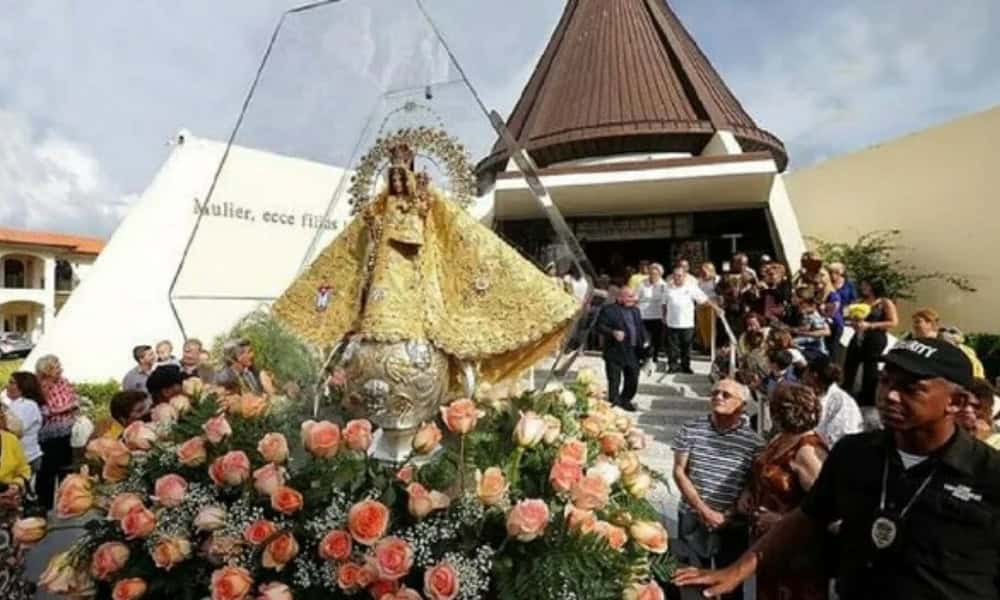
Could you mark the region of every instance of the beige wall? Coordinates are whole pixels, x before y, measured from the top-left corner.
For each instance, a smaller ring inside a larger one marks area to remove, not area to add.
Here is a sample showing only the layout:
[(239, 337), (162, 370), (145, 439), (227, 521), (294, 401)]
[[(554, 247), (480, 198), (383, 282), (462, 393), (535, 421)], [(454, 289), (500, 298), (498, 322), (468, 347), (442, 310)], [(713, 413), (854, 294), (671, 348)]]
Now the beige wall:
[(906, 252), (901, 257), (924, 270), (962, 273), (971, 278), (979, 291), (974, 294), (963, 293), (945, 284), (929, 283), (919, 286), (917, 302), (900, 307), (906, 322), (916, 304), (935, 307), (947, 323), (969, 332), (1000, 332), (1000, 277), (998, 270), (1000, 222), (1000, 107), (952, 122), (788, 174), (785, 179), (803, 234), (834, 241), (852, 241), (861, 234), (876, 229), (901, 229)]

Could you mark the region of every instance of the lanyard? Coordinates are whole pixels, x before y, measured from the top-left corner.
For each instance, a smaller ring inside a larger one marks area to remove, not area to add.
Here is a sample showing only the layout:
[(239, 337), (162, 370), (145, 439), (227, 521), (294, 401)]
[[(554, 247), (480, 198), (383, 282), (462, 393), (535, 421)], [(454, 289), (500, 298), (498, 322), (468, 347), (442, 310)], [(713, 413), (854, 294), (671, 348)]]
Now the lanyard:
[[(927, 477), (923, 481), (917, 490), (903, 508), (899, 514), (899, 518), (902, 519), (910, 509), (921, 494), (929, 484), (937, 471), (936, 466)], [(884, 511), (887, 491), (887, 483), (889, 467), (889, 456), (887, 452), (883, 472), (881, 494), (879, 508), (880, 511)]]

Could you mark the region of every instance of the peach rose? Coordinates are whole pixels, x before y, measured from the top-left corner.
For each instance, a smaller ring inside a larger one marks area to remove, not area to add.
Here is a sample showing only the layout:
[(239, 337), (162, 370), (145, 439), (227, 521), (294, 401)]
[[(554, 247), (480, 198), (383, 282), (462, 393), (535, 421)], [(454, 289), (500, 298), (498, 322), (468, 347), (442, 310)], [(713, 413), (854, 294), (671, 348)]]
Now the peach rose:
[(348, 514), (348, 527), (355, 541), (361, 544), (371, 546), (379, 539), (384, 536), (388, 527), (390, 513), (388, 508), (383, 504), (374, 500), (366, 500), (353, 505)]
[(356, 419), (348, 422), (345, 426), (343, 432), (343, 437), (346, 444), (349, 449), (357, 451), (367, 451), (372, 441), (372, 423), (366, 419)]
[(407, 542), (397, 537), (387, 537), (378, 541), (374, 548), (374, 563), (379, 577), (384, 580), (396, 581), (407, 575), (412, 567), (414, 556), (413, 550)]
[(187, 440), (177, 447), (176, 453), (179, 461), (182, 465), (192, 467), (204, 464), (207, 458), (205, 442), (205, 438), (197, 436)]
[(219, 415), (209, 419), (203, 424), (202, 428), (209, 443), (214, 444), (219, 444), (225, 438), (232, 435), (232, 430), (228, 421), (224, 415)]
[(127, 578), (118, 581), (113, 588), (112, 593), (112, 600), (137, 600), (143, 596), (147, 589), (147, 584), (142, 578)]
[(154, 485), (154, 497), (161, 506), (168, 507), (174, 507), (178, 506), (183, 502), (187, 492), (188, 484), (186, 480), (179, 475), (173, 474), (168, 474), (157, 479)]
[(112, 498), (108, 508), (108, 518), (114, 520), (119, 521), (125, 517), (132, 508), (144, 506), (143, 501), (137, 494), (131, 493), (120, 493)]
[(190, 557), (191, 553), (191, 545), (188, 539), (177, 537), (165, 537), (156, 543), (152, 550), (151, 554), (157, 567), (169, 571), (175, 566)]
[(606, 540), (611, 548), (617, 550), (622, 549), (628, 540), (628, 536), (625, 530), (610, 523), (603, 521), (597, 521), (594, 526), (593, 531)]
[(245, 482), (250, 476), (250, 462), (246, 454), (242, 451), (231, 451), (215, 460), (212, 464), (209, 470), (210, 477), (216, 485), (223, 486), (236, 486)]
[(57, 554), (49, 561), (44, 571), (39, 578), (38, 584), (41, 589), (53, 594), (74, 597), (91, 597), (95, 594), (94, 583), (89, 573), (75, 569), (69, 558), (69, 551)]
[(325, 535), (320, 542), (318, 550), (320, 557), (325, 560), (334, 561), (338, 561), (347, 560), (350, 556), (353, 546), (351, 537), (348, 532), (341, 530), (334, 530)]
[(450, 498), (444, 494), (435, 490), (428, 491), (425, 487), (415, 482), (408, 485), (406, 490), (408, 494), (408, 509), (411, 515), (418, 519), (422, 519), (435, 510), (439, 510), (447, 507), (450, 503)]
[(190, 397), (199, 397), (202, 391), (203, 391), (204, 385), (203, 381), (197, 377), (189, 377), (182, 382), (182, 390), (184, 394)]
[(520, 502), (513, 507), (508, 515), (507, 522), (507, 531), (509, 536), (514, 537), (520, 541), (525, 542), (531, 541), (543, 534), (548, 522), (550, 515), (548, 507), (544, 501), (539, 499), (527, 499)]
[(516, 444), (523, 448), (530, 448), (536, 446), (541, 442), (545, 435), (547, 427), (545, 420), (533, 411), (521, 412), (520, 418), (513, 431), (513, 438)]
[(192, 405), (191, 399), (187, 395), (179, 394), (171, 399), (169, 402), (170, 406), (180, 415), (186, 414), (191, 409)]
[(99, 460), (103, 461), (106, 450), (108, 447), (115, 444), (117, 440), (107, 437), (101, 436), (93, 439), (88, 442), (85, 448), (85, 457), (89, 460)]
[(633, 429), (626, 436), (629, 447), (634, 450), (641, 450), (645, 448), (647, 439), (646, 435), (641, 430)]
[(546, 415), (543, 417), (546, 427), (543, 438), (544, 444), (551, 445), (557, 442), (561, 434), (562, 424), (558, 418), (552, 415)]
[(608, 504), (610, 492), (610, 487), (604, 479), (596, 475), (587, 475), (580, 480), (573, 489), (571, 494), (573, 502), (577, 507), (586, 510), (599, 510)]
[(620, 432), (608, 432), (610, 433), (605, 433), (600, 436), (599, 442), (602, 453), (609, 456), (615, 456), (620, 451), (627, 447), (626, 438)]
[(286, 437), (280, 433), (267, 433), (262, 438), (258, 444), (257, 449), (265, 461), (277, 464), (283, 464), (287, 459), (289, 454), (289, 450)]
[(624, 485), (627, 491), (633, 496), (640, 499), (646, 497), (652, 485), (652, 478), (646, 473), (642, 472), (638, 472), (633, 475), (624, 479)]
[(266, 496), (270, 496), (280, 487), (284, 485), (285, 481), (285, 476), (282, 468), (273, 463), (269, 463), (254, 471), (252, 475), (255, 489), (262, 495)]
[(154, 514), (149, 510), (142, 506), (138, 506), (131, 509), (121, 521), (120, 526), (127, 539), (146, 538), (152, 533), (156, 526), (156, 520)]
[(127, 447), (119, 440), (108, 446), (105, 450), (104, 463), (101, 476), (107, 483), (115, 483), (124, 480), (128, 473), (128, 466), (131, 460), (131, 454)]
[(377, 580), (369, 586), (368, 590), (371, 596), (371, 598), (380, 600), (385, 597), (394, 595), (400, 586), (399, 581), (387, 580)]
[(243, 552), (244, 544), (239, 537), (227, 535), (223, 535), (217, 531), (210, 536), (205, 542), (202, 547), (205, 555), (216, 565), (226, 564), (238, 559)]
[(312, 455), (318, 458), (331, 458), (338, 453), (341, 434), (339, 428), (334, 424), (328, 421), (317, 422), (309, 420), (301, 425), (303, 445)]
[(118, 542), (106, 542), (97, 547), (91, 559), (91, 572), (96, 579), (106, 580), (119, 571), (126, 565), (130, 557), (130, 553), (129, 549), (125, 544)]
[(488, 467), (486, 471), (481, 473), (477, 470), (476, 474), (477, 492), (477, 497), (484, 506), (495, 506), (501, 503), (505, 497), (509, 489), (509, 485), (501, 469), (497, 467)]
[(253, 582), (248, 571), (243, 568), (232, 566), (227, 566), (212, 572), (210, 587), (212, 600), (244, 600), (251, 591)]
[(403, 586), (394, 593), (384, 594), (377, 600), (423, 600), (420, 594), (416, 591), (410, 588)]
[(625, 590), (623, 600), (665, 600), (665, 593), (656, 582), (651, 582), (644, 584), (634, 584)]
[(46, 519), (39, 517), (20, 518), (13, 524), (11, 532), (14, 540), (17, 544), (24, 545), (30, 545), (36, 543), (44, 538), (47, 533), (47, 523)]
[(402, 482), (408, 484), (413, 481), (414, 471), (414, 467), (411, 465), (406, 465), (398, 470), (396, 474), (397, 479)]
[(639, 546), (652, 553), (657, 554), (662, 554), (666, 552), (668, 548), (668, 534), (662, 524), (651, 521), (635, 521), (629, 528), (629, 533)]
[(458, 594), (460, 588), (460, 584), (456, 571), (447, 563), (442, 562), (425, 571), (424, 580), (424, 593), (429, 600), (453, 600)]
[(261, 519), (254, 522), (247, 526), (243, 533), (245, 539), (253, 545), (260, 545), (276, 534), (278, 530), (276, 525), (270, 521)]
[(300, 510), (303, 506), (303, 498), (302, 494), (290, 487), (282, 486), (275, 490), (271, 496), (271, 506), (276, 511), (286, 515), (291, 515)]
[(55, 506), (57, 514), (60, 518), (75, 518), (89, 511), (94, 505), (93, 487), (90, 478), (83, 474), (76, 473), (67, 476), (59, 486)]
[(449, 430), (460, 435), (466, 434), (474, 429), (479, 418), (483, 416), (483, 412), (477, 408), (476, 404), (470, 399), (459, 399), (440, 409), (442, 417)]
[(197, 531), (215, 531), (222, 528), (226, 525), (228, 516), (226, 509), (224, 507), (216, 505), (212, 505), (201, 508), (194, 519), (193, 523)]
[(585, 437), (592, 439), (597, 439), (604, 429), (604, 425), (601, 419), (592, 415), (585, 418), (581, 421), (581, 429)]
[(639, 458), (635, 452), (625, 452), (617, 458), (616, 463), (624, 477), (629, 477), (639, 472), (641, 465)]
[(268, 408), (268, 401), (264, 397), (253, 394), (243, 394), (234, 402), (230, 403), (229, 407), (229, 411), (246, 419), (255, 419), (265, 414)]
[(130, 450), (148, 451), (157, 438), (155, 431), (142, 421), (135, 421), (126, 427), (122, 433), (121, 438)]
[(566, 522), (570, 529), (578, 529), (582, 531), (592, 531), (596, 524), (596, 518), (593, 510), (585, 510), (575, 507), (572, 503), (568, 503), (564, 510), (564, 514)]
[(261, 559), (261, 563), (263, 567), (281, 571), (285, 566), (289, 562), (296, 557), (299, 551), (299, 546), (293, 535), (289, 532), (285, 532), (280, 534), (266, 546)]
[(258, 589), (260, 593), (257, 600), (293, 600), (292, 592), (286, 584), (278, 582), (273, 582), (261, 585)]
[(557, 460), (561, 462), (569, 462), (583, 466), (587, 463), (588, 449), (586, 443), (580, 440), (573, 439), (566, 442), (560, 447)]
[(433, 452), (440, 442), (442, 438), (442, 433), (435, 423), (431, 422), (422, 425), (413, 439), (412, 444), (413, 450), (419, 455), (425, 455)]
[(556, 461), (551, 468), (549, 477), (549, 481), (553, 488), (558, 493), (569, 493), (574, 487), (583, 477), (583, 471), (581, 466), (572, 462), (562, 461)]
[(343, 591), (352, 591), (361, 586), (360, 582), (362, 575), (362, 567), (349, 561), (340, 565), (337, 570), (337, 584)]
[(177, 419), (179, 415), (177, 410), (168, 403), (162, 403), (154, 406), (150, 413), (151, 422), (158, 424), (173, 424)]

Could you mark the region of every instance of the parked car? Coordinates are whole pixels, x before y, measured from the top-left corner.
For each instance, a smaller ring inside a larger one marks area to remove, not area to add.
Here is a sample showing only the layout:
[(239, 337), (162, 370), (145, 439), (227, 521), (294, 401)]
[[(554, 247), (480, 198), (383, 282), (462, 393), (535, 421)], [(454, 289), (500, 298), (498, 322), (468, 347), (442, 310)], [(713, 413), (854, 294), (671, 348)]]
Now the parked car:
[(26, 335), (19, 333), (0, 333), (0, 359), (17, 356), (24, 357), (30, 353), (34, 346), (33, 342)]

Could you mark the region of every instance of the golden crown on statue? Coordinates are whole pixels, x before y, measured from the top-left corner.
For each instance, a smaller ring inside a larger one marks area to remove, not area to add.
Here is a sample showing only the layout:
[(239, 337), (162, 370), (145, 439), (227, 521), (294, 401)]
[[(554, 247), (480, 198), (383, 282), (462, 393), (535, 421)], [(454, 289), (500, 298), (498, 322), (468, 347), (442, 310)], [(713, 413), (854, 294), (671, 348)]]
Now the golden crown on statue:
[(390, 159), (393, 166), (412, 168), (415, 154), (412, 148), (407, 144), (404, 143), (393, 146), (390, 151)]

